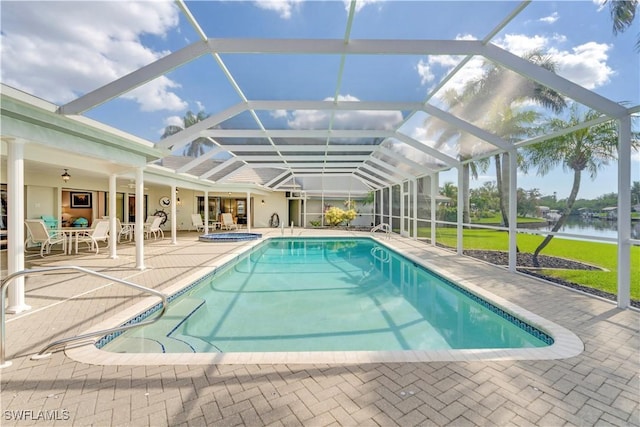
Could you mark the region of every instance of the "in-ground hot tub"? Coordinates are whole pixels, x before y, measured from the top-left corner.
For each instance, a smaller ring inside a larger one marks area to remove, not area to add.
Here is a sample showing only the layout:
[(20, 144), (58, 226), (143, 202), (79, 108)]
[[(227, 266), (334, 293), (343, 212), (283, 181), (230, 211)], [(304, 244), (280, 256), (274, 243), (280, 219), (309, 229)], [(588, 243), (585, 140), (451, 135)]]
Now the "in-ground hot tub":
[(241, 241), (256, 240), (262, 238), (262, 234), (257, 233), (239, 232), (234, 233), (212, 233), (203, 235), (199, 237), (199, 241), (210, 242), (232, 242)]

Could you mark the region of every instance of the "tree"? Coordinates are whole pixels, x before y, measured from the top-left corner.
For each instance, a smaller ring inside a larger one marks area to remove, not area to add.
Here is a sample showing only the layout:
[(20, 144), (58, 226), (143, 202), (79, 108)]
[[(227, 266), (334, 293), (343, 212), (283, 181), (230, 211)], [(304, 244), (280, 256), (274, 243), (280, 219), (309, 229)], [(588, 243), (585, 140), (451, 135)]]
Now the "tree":
[[(183, 118), (183, 126), (172, 125), (166, 126), (164, 132), (161, 138), (163, 139), (178, 133), (191, 126), (209, 117), (210, 116), (203, 111), (199, 111), (196, 115), (192, 111), (188, 111)], [(183, 155), (191, 157), (197, 157), (205, 153), (205, 147), (210, 147), (214, 145), (213, 142), (208, 139), (203, 137), (199, 137), (188, 144), (183, 153)]]
[[(604, 4), (608, 4), (611, 16), (613, 33), (616, 35), (623, 32), (632, 25), (635, 15), (638, 3), (638, 0), (605, 0)], [(635, 47), (637, 51), (640, 51), (640, 34), (639, 35)]]
[(528, 216), (535, 215), (538, 210), (540, 193), (539, 189), (535, 188), (531, 190), (525, 190), (521, 188), (518, 188), (517, 193), (517, 208), (518, 215), (524, 217)]
[[(525, 77), (492, 63), (486, 63), (484, 73), (478, 78), (467, 83), (461, 93), (449, 89), (443, 96), (443, 100), (449, 107), (449, 112), (493, 133), (506, 141), (513, 142), (531, 134), (533, 130), (532, 124), (537, 120), (539, 113), (530, 109), (521, 107), (523, 102), (530, 101), (559, 114), (566, 106), (566, 101), (560, 93)], [(478, 154), (476, 151), (488, 151), (476, 137), (462, 132), (453, 126), (436, 121), (434, 126), (427, 127), (427, 134), (431, 136), (437, 135), (437, 147), (449, 142), (456, 144), (460, 153), (458, 157), (463, 163), (463, 181), (460, 185), (464, 200), (463, 213), (463, 222), (469, 222), (469, 196), (468, 192), (470, 176), (477, 177), (477, 170), (486, 170), (488, 163), (464, 162)], [(508, 220), (506, 202), (508, 191), (508, 180), (503, 180), (503, 167), (507, 170), (509, 153), (495, 156), (497, 184), (501, 202), (500, 206), (504, 224), (508, 227)], [(523, 57), (532, 63), (555, 73), (556, 65), (552, 58), (538, 49), (527, 54)]]
[(470, 192), (470, 201), (476, 208), (480, 217), (489, 216), (494, 212), (499, 210), (498, 192), (496, 187), (495, 182), (485, 182), (480, 188), (472, 189)]
[[(618, 135), (615, 121), (610, 121), (551, 138), (541, 143), (526, 147), (524, 151), (526, 159), (531, 166), (537, 168), (537, 174), (543, 176), (556, 167), (562, 166), (564, 170), (569, 170), (573, 172), (573, 184), (570, 194), (562, 211), (561, 216), (552, 229), (552, 233), (556, 232), (562, 227), (571, 211), (577, 197), (580, 188), (582, 172), (587, 171), (592, 179), (596, 177), (599, 170), (617, 158)], [(571, 109), (568, 121), (557, 118), (550, 119), (547, 124), (548, 133), (577, 125), (598, 118), (601, 114), (593, 110), (589, 110), (583, 113), (579, 112), (578, 106), (574, 104)], [(548, 234), (535, 250), (533, 260), (538, 267), (538, 255), (548, 244), (553, 238), (554, 234)], [(637, 139), (631, 143), (637, 146)]]
[(631, 187), (631, 203), (634, 204), (640, 204), (640, 181), (634, 181)]
[(449, 204), (453, 206), (457, 205), (457, 196), (458, 190), (456, 186), (451, 182), (445, 182), (443, 186), (440, 190), (441, 195), (442, 195), (450, 199)]

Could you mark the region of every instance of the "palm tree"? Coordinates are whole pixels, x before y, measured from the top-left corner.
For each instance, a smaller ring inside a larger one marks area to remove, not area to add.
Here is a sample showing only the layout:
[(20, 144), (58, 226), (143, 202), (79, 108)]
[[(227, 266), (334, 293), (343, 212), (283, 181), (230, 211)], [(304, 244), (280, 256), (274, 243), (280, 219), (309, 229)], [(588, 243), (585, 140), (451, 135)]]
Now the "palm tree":
[[(178, 133), (191, 126), (209, 117), (210, 116), (203, 111), (199, 111), (196, 115), (192, 111), (188, 111), (183, 118), (183, 126), (172, 125), (166, 126), (164, 132), (161, 138), (163, 139)], [(208, 138), (200, 137), (188, 144), (183, 153), (184, 156), (197, 157), (205, 153), (205, 147), (210, 147), (214, 145)]]
[[(564, 170), (573, 170), (573, 183), (571, 191), (560, 217), (552, 229), (551, 233), (557, 232), (563, 225), (571, 212), (580, 188), (582, 172), (587, 171), (592, 179), (596, 177), (599, 170), (617, 158), (618, 133), (615, 121), (609, 121), (604, 123), (581, 129), (571, 133), (551, 138), (541, 143), (524, 148), (524, 153), (529, 165), (537, 168), (537, 174), (543, 176), (556, 167), (562, 166)], [(577, 125), (597, 118), (602, 115), (598, 112), (591, 109), (582, 114), (575, 103), (571, 109), (568, 121), (557, 118), (550, 119), (547, 125), (549, 132)], [(538, 267), (538, 255), (548, 244), (554, 236), (550, 233), (534, 251), (533, 262)], [(637, 147), (637, 139), (631, 143)]]
[[(503, 139), (514, 142), (523, 136), (530, 134), (538, 113), (528, 110), (524, 110), (514, 107), (527, 100), (558, 113), (566, 107), (566, 101), (560, 93), (520, 75), (492, 63), (487, 63), (483, 75), (465, 85), (461, 93), (451, 90), (446, 91), (442, 99), (449, 107), (449, 112), (492, 132)], [(431, 136), (437, 135), (436, 140), (439, 146), (452, 141), (459, 147), (459, 151), (466, 150), (458, 156), (461, 161), (471, 158), (478, 143), (477, 139), (449, 125), (438, 123), (434, 126), (428, 126), (427, 133)], [(497, 187), (499, 191), (501, 211), (504, 225), (508, 226), (506, 199), (508, 192), (508, 182), (502, 179), (502, 167), (508, 165), (508, 153), (494, 156), (496, 164)], [(464, 198), (463, 221), (468, 222), (469, 216), (469, 195), (467, 190), (469, 186), (468, 179), (472, 176), (477, 177), (477, 170), (486, 170), (487, 163), (482, 163), (470, 171), (463, 169), (463, 178), (466, 182), (460, 183)], [(523, 57), (533, 63), (555, 73), (556, 65), (549, 55), (545, 55), (542, 51), (536, 50), (527, 54)], [(471, 167), (468, 162), (463, 164), (464, 168)]]
[[(616, 35), (623, 32), (632, 25), (635, 16), (638, 0), (605, 0), (604, 4), (608, 3), (612, 21), (613, 33)], [(640, 34), (636, 43), (636, 50), (640, 50)]]

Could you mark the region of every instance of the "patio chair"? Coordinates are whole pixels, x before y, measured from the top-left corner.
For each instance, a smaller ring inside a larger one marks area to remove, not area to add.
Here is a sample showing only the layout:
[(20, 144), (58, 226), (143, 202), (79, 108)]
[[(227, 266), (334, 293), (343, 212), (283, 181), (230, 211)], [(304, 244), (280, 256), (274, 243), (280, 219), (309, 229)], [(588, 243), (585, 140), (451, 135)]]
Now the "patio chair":
[(227, 230), (236, 229), (237, 231), (238, 227), (236, 223), (235, 223), (231, 214), (229, 213), (222, 213), (221, 216), (221, 228), (223, 228)]
[[(152, 233), (156, 240), (160, 234), (162, 240), (164, 237), (164, 233), (160, 226), (162, 221), (162, 217), (154, 216), (148, 218), (144, 230), (145, 238), (150, 238)], [(148, 221), (151, 219), (151, 222)]]
[(123, 236), (124, 237), (128, 238), (128, 240), (132, 240), (134, 227), (130, 224), (127, 224), (123, 226), (119, 218), (116, 218), (116, 226), (117, 240), (119, 244)]
[(28, 236), (25, 242), (25, 247), (27, 247), (29, 243), (34, 244), (41, 244), (40, 253), (41, 257), (44, 257), (44, 253), (50, 253), (51, 247), (55, 244), (61, 243), (64, 252), (66, 249), (66, 239), (64, 235), (58, 234), (50, 234), (49, 229), (42, 219), (30, 219), (24, 221), (28, 232)]
[(196, 213), (191, 215), (192, 227), (196, 227), (196, 231), (204, 231), (204, 223), (202, 218), (201, 215)]
[(110, 224), (108, 219), (95, 220), (95, 226), (90, 230), (84, 233), (78, 237), (78, 242), (84, 242), (88, 244), (92, 251), (95, 247), (95, 253), (98, 254), (99, 250), (98, 242), (106, 242), (107, 246), (109, 246), (109, 229)]
[(51, 215), (42, 215), (41, 218), (44, 221), (46, 226), (50, 229), (54, 229), (58, 228), (58, 226), (59, 222)]

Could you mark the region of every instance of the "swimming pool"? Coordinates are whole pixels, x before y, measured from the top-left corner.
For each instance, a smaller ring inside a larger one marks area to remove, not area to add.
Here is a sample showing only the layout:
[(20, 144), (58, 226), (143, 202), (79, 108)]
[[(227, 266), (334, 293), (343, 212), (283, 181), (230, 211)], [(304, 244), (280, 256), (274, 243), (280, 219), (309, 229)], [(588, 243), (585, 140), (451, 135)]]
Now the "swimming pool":
[(542, 348), (551, 346), (554, 340), (547, 332), (526, 322), (465, 288), (432, 272), (373, 239), (328, 239), (272, 238), (255, 247), (248, 253), (203, 278), (175, 295), (165, 317), (155, 324), (126, 332), (117, 338), (107, 336), (97, 344), (106, 351), (133, 353), (214, 353), (348, 351), (431, 351)]

